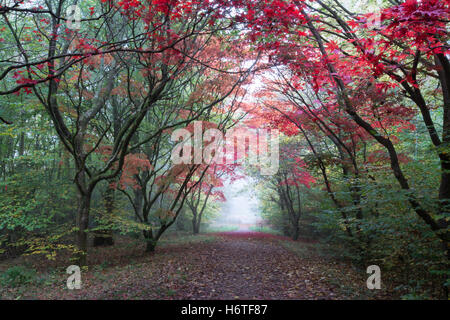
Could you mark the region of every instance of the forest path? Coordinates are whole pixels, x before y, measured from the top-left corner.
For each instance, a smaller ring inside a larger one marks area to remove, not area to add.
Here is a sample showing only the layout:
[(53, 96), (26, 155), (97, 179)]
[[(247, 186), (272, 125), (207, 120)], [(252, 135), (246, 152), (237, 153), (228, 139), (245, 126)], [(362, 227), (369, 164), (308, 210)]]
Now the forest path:
[(287, 238), (259, 232), (228, 232), (190, 236), (188, 242), (182, 238), (165, 239), (166, 243), (159, 246), (153, 254), (143, 253), (143, 243), (138, 246), (125, 242), (114, 247), (93, 249), (89, 257), (91, 266), (81, 274), (82, 286), (81, 290), (68, 290), (66, 286), (67, 275), (61, 274), (59, 278), (52, 280), (48, 278), (49, 284), (29, 287), (19, 292), (15, 289), (5, 292), (5, 297), (14, 298), (20, 294), (22, 299), (355, 299), (368, 298), (368, 290), (365, 283), (366, 278), (354, 269), (351, 265), (324, 258), (316, 254), (314, 242), (292, 241)]
[[(236, 232), (222, 235), (223, 240), (186, 252), (190, 265), (185, 278), (190, 279), (178, 287), (177, 292), (182, 293), (179, 298), (200, 299), (331, 299), (335, 298), (334, 288), (327, 282), (325, 277), (311, 269), (310, 264), (303, 261), (294, 253), (284, 248), (276, 238), (267, 237), (246, 237), (253, 233)], [(183, 264), (184, 257), (174, 263)]]

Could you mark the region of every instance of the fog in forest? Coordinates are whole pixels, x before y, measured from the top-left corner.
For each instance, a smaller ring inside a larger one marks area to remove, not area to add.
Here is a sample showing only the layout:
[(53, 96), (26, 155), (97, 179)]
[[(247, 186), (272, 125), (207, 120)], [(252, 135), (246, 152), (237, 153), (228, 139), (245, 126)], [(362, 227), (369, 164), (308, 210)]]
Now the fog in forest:
[(261, 218), (258, 206), (258, 200), (256, 196), (255, 183), (251, 178), (247, 177), (232, 182), (228, 178), (224, 183), (223, 192), (226, 198), (226, 202), (222, 204), (220, 212), (210, 223), (211, 228), (229, 226), (233, 227), (237, 226), (241, 231), (248, 230), (249, 226), (254, 226), (261, 222)]

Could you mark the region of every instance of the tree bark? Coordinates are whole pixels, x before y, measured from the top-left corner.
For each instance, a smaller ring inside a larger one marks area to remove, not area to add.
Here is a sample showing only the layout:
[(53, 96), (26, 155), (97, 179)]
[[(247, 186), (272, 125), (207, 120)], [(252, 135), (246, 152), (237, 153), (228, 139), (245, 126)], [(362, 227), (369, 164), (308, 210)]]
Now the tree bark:
[(293, 229), (292, 236), (292, 240), (297, 241), (299, 237), (299, 222), (297, 218), (297, 221), (293, 223)]
[(113, 231), (109, 225), (111, 223), (111, 219), (113, 214), (114, 206), (114, 189), (108, 186), (105, 192), (104, 197), (104, 206), (105, 212), (100, 214), (100, 223), (102, 224), (106, 223), (108, 225), (102, 229), (96, 231), (93, 243), (94, 246), (110, 246), (114, 245)]
[(197, 220), (197, 212), (194, 212), (194, 208), (193, 210), (193, 215), (192, 222), (193, 230), (193, 234), (195, 235), (199, 233), (199, 226), (200, 222), (198, 218)]
[(195, 235), (199, 234), (199, 228), (200, 230), (199, 225), (199, 223), (197, 222), (198, 223), (194, 223), (193, 228), (193, 234)]
[(89, 214), (91, 198), (91, 192), (83, 193), (78, 190), (78, 199), (77, 222), (77, 243), (78, 251), (76, 255), (76, 258), (78, 265), (83, 266), (87, 264), (87, 259), (88, 237), (87, 232), (89, 225)]
[(145, 252), (150, 253), (150, 252), (154, 252), (156, 247), (157, 241), (153, 238), (153, 234), (152, 230), (146, 231), (148, 230), (144, 230), (143, 233), (146, 244), (146, 247)]

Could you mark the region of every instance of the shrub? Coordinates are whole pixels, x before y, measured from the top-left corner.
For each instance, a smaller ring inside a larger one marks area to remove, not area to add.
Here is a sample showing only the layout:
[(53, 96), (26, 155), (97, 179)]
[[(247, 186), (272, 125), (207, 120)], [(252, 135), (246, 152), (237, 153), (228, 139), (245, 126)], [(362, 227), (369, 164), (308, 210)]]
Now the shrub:
[(11, 267), (1, 274), (0, 278), (0, 282), (6, 286), (14, 287), (22, 285), (33, 282), (36, 277), (36, 270), (27, 268), (23, 266), (15, 266)]

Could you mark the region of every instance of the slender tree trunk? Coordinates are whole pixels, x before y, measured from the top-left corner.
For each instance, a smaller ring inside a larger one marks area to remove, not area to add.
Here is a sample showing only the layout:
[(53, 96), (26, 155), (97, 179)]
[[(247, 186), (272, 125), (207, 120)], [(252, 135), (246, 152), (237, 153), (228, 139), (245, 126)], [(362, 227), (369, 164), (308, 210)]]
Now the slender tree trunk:
[(87, 232), (89, 225), (89, 214), (91, 198), (91, 192), (83, 193), (79, 191), (78, 194), (78, 200), (77, 223), (77, 229), (78, 227), (77, 236), (77, 246), (79, 251), (76, 256), (78, 264), (81, 266), (87, 265), (87, 260), (88, 236)]
[(192, 221), (191, 219), (192, 225), (192, 233), (195, 235), (199, 234), (199, 230), (201, 218), (201, 216), (198, 211), (198, 202), (195, 204), (188, 203), (188, 205), (191, 211), (192, 215)]
[(192, 215), (193, 215), (192, 221), (192, 225), (193, 229), (192, 230), (194, 235), (198, 234), (199, 232), (200, 218), (198, 214), (197, 208), (195, 206), (191, 206)]
[(199, 234), (200, 225), (200, 221), (196, 221), (194, 222), (193, 220), (193, 234), (195, 235)]
[(114, 189), (108, 186), (105, 192), (104, 197), (104, 207), (105, 211), (99, 215), (100, 224), (107, 224), (107, 226), (96, 232), (93, 242), (93, 246), (110, 246), (114, 245), (113, 231), (110, 226), (112, 218), (114, 207)]
[(299, 223), (298, 219), (293, 223), (293, 227), (292, 238), (294, 241), (298, 240), (300, 231), (299, 230)]
[(200, 227), (203, 214), (205, 211), (208, 200), (212, 192), (213, 188), (212, 184), (209, 188), (208, 192), (201, 208), (199, 212), (198, 212), (197, 208), (195, 209), (197, 218), (197, 222), (196, 226), (194, 230), (194, 234), (198, 234), (200, 230)]
[(156, 247), (156, 241), (155, 241), (152, 239), (148, 239), (146, 243), (146, 250), (145, 250), (147, 253), (154, 252)]
[(148, 230), (144, 230), (143, 233), (146, 244), (146, 247), (145, 252), (149, 253), (155, 251), (157, 241), (154, 239), (152, 230), (146, 231)]

